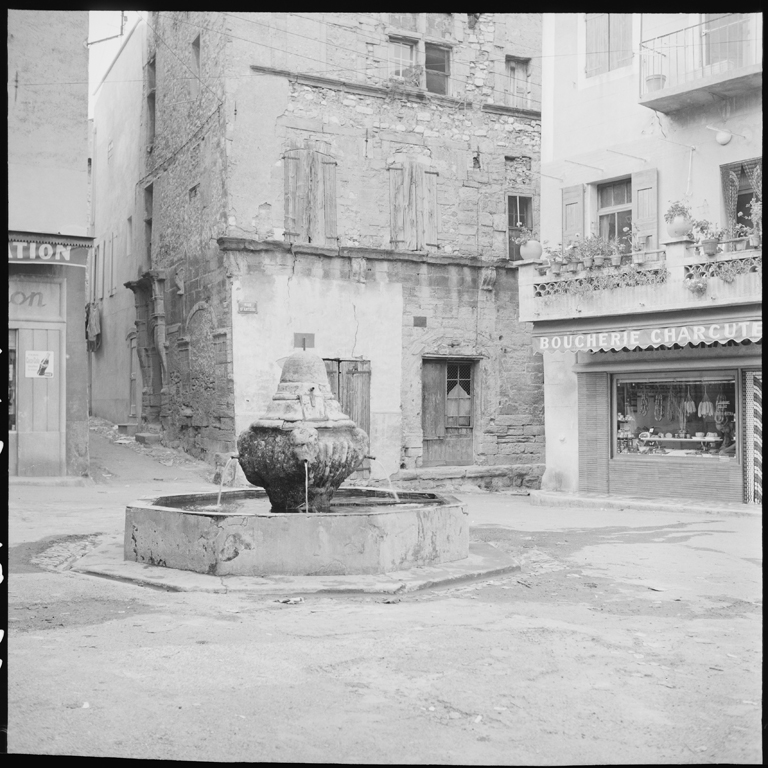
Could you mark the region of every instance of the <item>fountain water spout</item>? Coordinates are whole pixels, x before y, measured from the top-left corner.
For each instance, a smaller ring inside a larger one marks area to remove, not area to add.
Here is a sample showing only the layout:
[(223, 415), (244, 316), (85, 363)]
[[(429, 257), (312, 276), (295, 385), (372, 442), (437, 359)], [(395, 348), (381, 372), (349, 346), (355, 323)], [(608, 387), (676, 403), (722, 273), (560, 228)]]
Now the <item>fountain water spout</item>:
[[(216, 507), (220, 509), (221, 503), (221, 498), (223, 487), (224, 482), (228, 468), (231, 462), (236, 460), (240, 457), (236, 454), (233, 454), (228, 458), (220, 477), (220, 486), (217, 501)], [(236, 474), (236, 468), (235, 471)], [(234, 480), (234, 474), (233, 477)]]
[[(399, 503), (399, 497), (397, 493), (394, 489), (392, 483), (390, 475), (385, 473), (385, 476), (388, 482), (389, 486), (389, 490), (393, 497), (395, 503)], [(381, 466), (381, 463), (377, 461), (375, 457), (370, 455), (364, 457)], [(383, 466), (382, 469), (383, 472)]]

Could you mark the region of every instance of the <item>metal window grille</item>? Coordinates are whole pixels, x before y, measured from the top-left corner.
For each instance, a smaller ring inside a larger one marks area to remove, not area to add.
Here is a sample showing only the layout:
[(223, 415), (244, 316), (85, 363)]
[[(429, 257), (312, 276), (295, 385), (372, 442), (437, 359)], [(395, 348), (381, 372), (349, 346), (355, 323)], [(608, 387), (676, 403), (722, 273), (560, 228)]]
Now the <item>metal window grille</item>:
[(446, 427), (471, 427), (473, 389), (472, 382), (472, 363), (453, 363), (449, 362), (446, 367)]

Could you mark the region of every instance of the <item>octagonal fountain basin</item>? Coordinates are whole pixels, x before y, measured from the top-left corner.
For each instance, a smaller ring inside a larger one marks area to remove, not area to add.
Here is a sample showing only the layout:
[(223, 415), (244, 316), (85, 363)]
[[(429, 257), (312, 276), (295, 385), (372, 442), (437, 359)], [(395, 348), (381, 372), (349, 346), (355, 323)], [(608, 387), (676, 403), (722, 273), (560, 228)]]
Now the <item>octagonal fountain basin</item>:
[(218, 493), (177, 494), (136, 501), (127, 507), (124, 543), (124, 560), (220, 576), (325, 575), (379, 574), (461, 560), (469, 556), (468, 514), (463, 503), (451, 496), (425, 492), (399, 492), (397, 503), (389, 492), (371, 488), (341, 488), (336, 492), (329, 512), (317, 513), (274, 512), (263, 489), (225, 490), (217, 507)]

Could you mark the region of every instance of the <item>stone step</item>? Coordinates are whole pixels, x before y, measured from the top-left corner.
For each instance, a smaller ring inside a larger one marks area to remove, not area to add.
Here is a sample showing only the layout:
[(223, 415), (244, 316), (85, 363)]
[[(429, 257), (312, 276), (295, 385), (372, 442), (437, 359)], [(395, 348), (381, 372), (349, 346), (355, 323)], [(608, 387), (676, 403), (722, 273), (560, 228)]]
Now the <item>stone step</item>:
[(135, 438), (137, 442), (145, 444), (159, 444), (162, 439), (162, 435), (157, 433), (144, 432), (142, 433), (136, 433)]
[(125, 423), (123, 424), (117, 424), (119, 434), (120, 433), (128, 436), (132, 436), (136, 435), (139, 425), (136, 423)]

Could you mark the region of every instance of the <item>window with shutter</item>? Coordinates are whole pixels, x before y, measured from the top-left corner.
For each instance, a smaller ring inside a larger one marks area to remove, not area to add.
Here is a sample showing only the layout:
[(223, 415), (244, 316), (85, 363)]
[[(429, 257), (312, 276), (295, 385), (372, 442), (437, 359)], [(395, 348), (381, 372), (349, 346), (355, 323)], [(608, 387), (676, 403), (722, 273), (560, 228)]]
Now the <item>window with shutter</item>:
[(425, 169), (421, 163), (409, 160), (389, 166), (390, 192), (390, 241), (392, 249), (401, 250), (421, 250), (438, 245), (437, 172), (431, 169)]
[(525, 109), (529, 107), (529, 59), (523, 59), (507, 57), (508, 89), (508, 102), (509, 106)]
[(320, 245), (337, 245), (336, 198), (336, 162), (332, 157), (308, 148), (289, 149), (284, 155), (284, 222), (285, 238), (290, 242), (299, 242)]
[(586, 33), (586, 76), (591, 77), (632, 64), (632, 14), (624, 14), (586, 13), (585, 17)]

